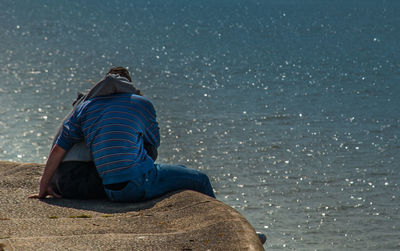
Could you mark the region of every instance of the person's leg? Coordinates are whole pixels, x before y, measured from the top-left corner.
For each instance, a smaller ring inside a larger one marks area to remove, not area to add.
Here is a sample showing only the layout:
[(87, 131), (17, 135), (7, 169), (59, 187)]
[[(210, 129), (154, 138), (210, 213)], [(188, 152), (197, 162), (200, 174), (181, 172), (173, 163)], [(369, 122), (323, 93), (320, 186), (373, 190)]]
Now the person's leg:
[(83, 199), (106, 198), (102, 183), (93, 162), (70, 161), (66, 161), (61, 163), (57, 168), (52, 180), (52, 186), (54, 190), (60, 194), (65, 198)]
[(210, 182), (208, 176), (204, 173), (198, 170), (187, 168), (181, 165), (177, 165), (155, 164), (156, 169), (149, 174), (148, 181), (145, 181), (145, 199), (149, 199), (157, 197), (169, 192), (185, 189), (197, 191), (212, 197), (215, 198), (215, 196)]
[(136, 202), (144, 200), (145, 194), (144, 188), (143, 181), (140, 177), (136, 180), (126, 182), (125, 181), (123, 187), (119, 188), (113, 188), (109, 185), (104, 185), (104, 190), (107, 196), (111, 201), (120, 202)]

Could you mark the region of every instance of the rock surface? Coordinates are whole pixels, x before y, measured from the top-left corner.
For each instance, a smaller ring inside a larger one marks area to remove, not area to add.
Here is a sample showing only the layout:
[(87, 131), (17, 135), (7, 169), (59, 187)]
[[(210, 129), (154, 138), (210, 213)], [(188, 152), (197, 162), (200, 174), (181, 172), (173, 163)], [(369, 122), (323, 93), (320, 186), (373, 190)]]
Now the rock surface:
[(190, 191), (185, 191), (169, 194), (161, 198), (142, 203), (115, 203), (104, 200), (84, 200), (50, 199), (40, 200), (27, 198), (29, 194), (36, 193), (44, 165), (31, 163), (0, 162), (0, 250), (175, 250), (183, 251), (196, 250), (264, 250), (253, 228), (246, 219), (235, 210), (219, 201), (196, 192)]

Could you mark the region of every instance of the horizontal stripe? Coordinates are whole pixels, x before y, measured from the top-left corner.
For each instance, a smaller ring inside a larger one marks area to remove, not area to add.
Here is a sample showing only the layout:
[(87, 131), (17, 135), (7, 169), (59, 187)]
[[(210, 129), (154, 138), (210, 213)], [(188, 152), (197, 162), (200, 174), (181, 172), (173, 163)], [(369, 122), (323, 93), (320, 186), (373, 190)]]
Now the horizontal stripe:
[(94, 144), (92, 144), (93, 147), (97, 146), (101, 144), (103, 144), (109, 142), (119, 142), (123, 141), (128, 143), (135, 144), (135, 142), (124, 139), (109, 139), (105, 140), (98, 142)]
[[(98, 127), (103, 124), (107, 124), (108, 121), (114, 121), (119, 122), (123, 125), (123, 122), (132, 124), (132, 126), (135, 126), (136, 131), (140, 131), (144, 129), (141, 129), (146, 127), (142, 120), (141, 122), (140, 117), (134, 114), (129, 113), (125, 112), (118, 112), (111, 111), (107, 113), (114, 115), (114, 116), (103, 116), (105, 114), (101, 114), (94, 119), (97, 122), (91, 123), (93, 122), (84, 122), (85, 126), (82, 127), (82, 132), (85, 134), (89, 133), (87, 131)], [(117, 113), (121, 115), (126, 115), (126, 117), (115, 116), (117, 114), (115, 113)]]
[(116, 153), (112, 154), (104, 155), (101, 157), (95, 158), (96, 161), (102, 160), (102, 159), (114, 157), (118, 156), (133, 155), (137, 155), (137, 154), (130, 152), (128, 153)]
[[(142, 96), (132, 95), (129, 97), (129, 101), (127, 100), (119, 100), (119, 103), (123, 104), (132, 105), (136, 105), (146, 112), (148, 116), (145, 116), (146, 121), (149, 115), (151, 119), (155, 119), (155, 111), (151, 101)], [(111, 99), (113, 102), (114, 100), (117, 95), (113, 96), (107, 96), (97, 97), (93, 99), (92, 100), (99, 103), (100, 104), (109, 103)]]
[[(100, 169), (106, 166), (110, 166), (118, 163), (124, 163), (128, 162), (133, 164), (128, 166), (130, 167), (138, 164), (134, 161), (136, 160), (128, 159), (123, 159), (121, 160), (120, 160), (109, 162), (99, 165), (96, 164), (96, 168), (99, 169)], [(120, 167), (116, 168), (112, 168), (113, 170), (115, 169), (119, 169)], [(110, 171), (112, 171), (111, 169)], [(104, 172), (103, 170), (102, 172)]]
[[(131, 104), (124, 105), (106, 104), (100, 106), (95, 104), (93, 104), (93, 108), (97, 108), (90, 111), (86, 111), (84, 115), (83, 115), (81, 119), (83, 120), (87, 120), (86, 117), (90, 117), (93, 113), (98, 113), (101, 111), (119, 111), (119, 112), (123, 111), (127, 112), (129, 111), (133, 113), (134, 114), (139, 113), (143, 119), (144, 118), (146, 121), (150, 121), (155, 117), (151, 113), (147, 113), (147, 111), (145, 115), (141, 110), (140, 107), (134, 107), (133, 108)], [(105, 106), (107, 107), (105, 109), (104, 105)]]
[[(117, 116), (119, 117), (112, 117), (102, 118), (101, 121), (97, 121), (96, 123), (91, 123), (89, 120), (84, 123), (88, 123), (88, 126), (82, 130), (84, 133), (91, 128), (94, 128), (99, 125), (97, 124), (104, 123), (105, 123), (110, 120), (117, 120), (122, 122), (123, 121), (128, 123), (137, 125), (137, 127), (138, 128), (134, 128), (137, 132), (137, 130), (140, 126), (137, 121), (125, 117), (121, 117)], [(122, 112), (116, 112), (110, 111), (109, 113), (113, 113), (113, 115), (120, 114), (122, 114)], [(96, 117), (96, 120), (101, 117), (100, 115)], [(105, 113), (101, 115), (106, 115), (107, 113)], [(132, 114), (126, 113), (124, 113), (130, 115)], [(93, 120), (92, 118), (91, 120)]]
[(107, 147), (101, 148), (100, 149), (93, 152), (93, 153), (91, 154), (96, 155), (101, 152), (104, 151), (117, 150), (127, 148), (127, 150), (134, 149), (136, 150), (139, 149), (137, 146), (133, 146), (130, 148), (129, 148), (125, 146), (111, 146)]
[[(94, 140), (99, 136), (108, 133), (113, 133), (117, 134), (118, 133), (128, 135), (133, 137), (136, 138), (138, 137), (138, 133), (134, 134), (133, 135), (132, 131), (137, 132), (137, 129), (128, 125), (120, 124), (107, 124), (97, 128), (96, 131), (91, 132), (91, 133), (86, 135), (87, 138), (92, 138), (90, 139)], [(109, 129), (110, 130), (105, 130), (105, 129)], [(93, 135), (93, 134), (97, 134), (98, 135)], [(125, 130), (122, 129), (127, 129)]]

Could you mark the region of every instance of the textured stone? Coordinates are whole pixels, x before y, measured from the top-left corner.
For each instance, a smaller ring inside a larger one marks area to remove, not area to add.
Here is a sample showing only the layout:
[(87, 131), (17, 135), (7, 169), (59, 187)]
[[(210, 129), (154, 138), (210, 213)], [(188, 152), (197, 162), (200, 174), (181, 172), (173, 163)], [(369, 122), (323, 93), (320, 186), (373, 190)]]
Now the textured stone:
[(157, 199), (141, 203), (116, 203), (104, 200), (83, 200), (51, 199), (39, 200), (27, 198), (29, 194), (36, 193), (44, 165), (31, 163), (0, 162), (0, 250), (140, 250), (177, 250), (181, 251), (198, 250), (264, 250), (253, 228), (245, 218), (232, 208), (217, 200), (193, 191), (182, 191), (170, 194)]

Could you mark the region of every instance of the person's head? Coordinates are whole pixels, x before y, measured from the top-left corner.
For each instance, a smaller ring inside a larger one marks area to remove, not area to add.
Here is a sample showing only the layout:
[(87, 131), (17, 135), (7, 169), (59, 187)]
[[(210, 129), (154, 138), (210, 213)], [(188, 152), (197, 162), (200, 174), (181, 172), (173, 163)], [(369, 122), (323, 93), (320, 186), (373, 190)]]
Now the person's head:
[[(106, 75), (111, 74), (115, 74), (125, 78), (130, 82), (132, 82), (131, 76), (130, 75), (127, 69), (123, 67), (114, 67), (110, 69)], [(141, 96), (143, 96), (143, 94), (139, 89), (135, 89), (138, 90), (134, 93)]]
[(107, 74), (116, 74), (123, 77), (127, 78), (129, 82), (132, 82), (132, 80), (128, 71), (128, 70), (123, 67), (114, 67), (110, 69)]

